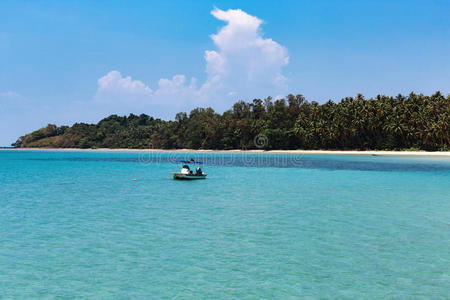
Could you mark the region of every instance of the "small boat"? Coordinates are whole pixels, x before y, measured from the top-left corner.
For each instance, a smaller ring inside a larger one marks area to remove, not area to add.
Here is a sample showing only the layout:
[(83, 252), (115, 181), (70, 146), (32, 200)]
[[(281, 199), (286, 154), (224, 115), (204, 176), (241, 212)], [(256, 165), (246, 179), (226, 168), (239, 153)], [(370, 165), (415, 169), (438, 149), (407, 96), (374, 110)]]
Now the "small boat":
[(200, 167), (197, 167), (195, 172), (191, 170), (188, 164), (201, 164), (201, 162), (197, 162), (192, 159), (189, 161), (181, 161), (179, 162), (184, 163), (180, 172), (174, 172), (173, 175), (173, 179), (190, 180), (201, 179), (205, 179), (207, 175), (207, 174), (202, 171)]

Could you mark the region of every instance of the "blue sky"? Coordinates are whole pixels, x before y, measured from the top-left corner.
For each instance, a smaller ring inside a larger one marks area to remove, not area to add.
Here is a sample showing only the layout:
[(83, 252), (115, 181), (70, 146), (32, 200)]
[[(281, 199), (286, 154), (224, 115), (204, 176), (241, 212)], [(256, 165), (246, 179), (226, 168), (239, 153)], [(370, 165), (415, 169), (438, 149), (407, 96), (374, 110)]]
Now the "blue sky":
[(450, 90), (450, 0), (340, 1), (336, 0), (294, 1), (39, 1), (2, 0), (0, 4), (0, 145), (8, 145), (21, 135), (50, 123), (71, 125), (75, 122), (95, 122), (110, 114), (145, 113), (166, 119), (174, 118), (175, 112), (189, 110), (197, 106), (211, 106), (221, 112), (240, 99), (302, 93), (309, 100), (324, 102), (362, 93), (367, 97), (383, 94), (393, 95), (412, 92), (430, 94), (438, 90), (447, 95)]

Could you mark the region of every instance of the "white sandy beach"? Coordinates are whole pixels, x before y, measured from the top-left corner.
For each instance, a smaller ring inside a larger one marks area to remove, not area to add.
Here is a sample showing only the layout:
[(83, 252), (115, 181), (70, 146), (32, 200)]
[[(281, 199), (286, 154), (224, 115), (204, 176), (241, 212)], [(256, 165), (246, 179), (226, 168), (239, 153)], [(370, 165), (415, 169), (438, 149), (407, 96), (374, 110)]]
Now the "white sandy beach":
[(378, 151), (374, 150), (368, 151), (353, 151), (331, 150), (256, 150), (206, 150), (184, 149), (174, 149), (170, 150), (166, 149), (130, 149), (116, 148), (114, 149), (106, 148), (88, 149), (74, 148), (0, 148), (0, 151), (42, 151), (72, 151), (95, 152), (145, 152), (149, 151), (162, 152), (175, 152), (222, 153), (253, 153), (276, 154), (320, 154), (343, 155), (363, 155), (398, 156), (450, 156), (450, 151), (435, 152), (419, 151)]

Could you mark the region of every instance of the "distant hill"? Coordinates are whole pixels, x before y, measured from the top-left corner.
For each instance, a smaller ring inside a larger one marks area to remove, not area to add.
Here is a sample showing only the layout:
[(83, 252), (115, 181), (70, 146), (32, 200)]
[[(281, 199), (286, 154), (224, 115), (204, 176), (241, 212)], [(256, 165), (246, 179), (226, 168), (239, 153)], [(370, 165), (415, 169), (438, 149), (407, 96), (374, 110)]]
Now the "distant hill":
[(449, 150), (450, 138), (450, 96), (444, 97), (439, 91), (430, 96), (419, 95), (412, 93), (408, 96), (389, 97), (380, 95), (373, 99), (366, 100), (360, 93), (356, 98), (348, 97), (337, 103), (329, 101), (321, 105), (314, 101), (309, 102), (301, 95), (289, 95), (285, 98), (274, 101), (269, 97), (263, 100), (257, 98), (250, 103), (241, 101), (234, 104), (232, 108), (219, 115), (211, 108), (197, 108), (188, 113), (178, 113), (173, 121), (163, 121), (144, 114), (124, 116), (112, 115), (95, 124), (77, 123), (70, 127), (66, 126), (57, 127), (51, 124), (19, 138), (12, 146), (17, 147), (90, 148), (146, 148), (175, 149), (179, 148), (204, 149), (326, 149), (396, 150), (408, 149), (436, 151)]

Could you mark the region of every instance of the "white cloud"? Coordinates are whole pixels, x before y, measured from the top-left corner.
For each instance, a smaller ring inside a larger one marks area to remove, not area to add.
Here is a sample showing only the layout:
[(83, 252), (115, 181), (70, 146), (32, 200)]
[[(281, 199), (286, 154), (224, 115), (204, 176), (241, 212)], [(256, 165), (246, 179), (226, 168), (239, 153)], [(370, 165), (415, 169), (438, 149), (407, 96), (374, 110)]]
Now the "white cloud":
[(26, 97), (14, 91), (9, 90), (9, 91), (4, 92), (0, 92), (0, 113), (6, 112), (9, 113), (18, 112), (22, 112), (27, 109), (28, 109), (30, 104), (32, 101)]
[(1, 92), (0, 95), (0, 99), (3, 100), (22, 100), (26, 99), (25, 97), (18, 93), (10, 90), (11, 91)]
[(290, 62), (287, 50), (281, 45), (269, 38), (264, 38), (261, 30), (262, 20), (239, 9), (221, 10), (216, 8), (210, 12), (215, 18), (227, 23), (217, 33), (210, 35), (217, 49), (205, 51), (206, 73), (207, 77), (203, 84), (197, 87), (197, 81), (194, 77), (188, 82), (185, 75), (176, 75), (171, 79), (161, 78), (155, 91), (141, 81), (134, 80), (129, 76), (123, 77), (119, 71), (112, 71), (99, 79), (96, 99), (102, 100), (121, 101), (135, 100), (152, 106), (171, 105), (180, 106), (206, 104), (218, 109), (228, 108), (230, 104), (239, 99), (247, 99), (251, 97), (262, 97), (275, 94), (285, 93), (287, 88), (286, 78), (282, 73), (282, 68)]
[(194, 94), (196, 90), (196, 84), (197, 80), (194, 78), (192, 78), (189, 85), (186, 84), (186, 77), (183, 75), (175, 75), (171, 80), (169, 79), (161, 78), (158, 83), (158, 88), (155, 92), (155, 96), (160, 95), (164, 95), (185, 94)]
[(115, 101), (119, 99), (124, 100), (134, 100), (149, 96), (153, 93), (152, 89), (139, 80), (133, 80), (130, 76), (124, 77), (122, 75), (119, 71), (113, 70), (108, 73), (104, 76), (98, 79), (98, 87), (96, 95), (96, 99), (103, 101)]
[(286, 49), (282, 46), (271, 39), (264, 38), (260, 27), (263, 22), (261, 19), (250, 15), (239, 9), (224, 11), (216, 8), (211, 13), (215, 18), (228, 23), (216, 34), (210, 35), (217, 49), (212, 51), (205, 51), (205, 58), (207, 66), (208, 81), (213, 82), (219, 81), (222, 85), (217, 88), (224, 89), (225, 95), (230, 93), (242, 97), (250, 97), (255, 96), (262, 91), (268, 93), (280, 92), (287, 88), (285, 78), (282, 74), (282, 67), (289, 63), (289, 57)]
[(217, 52), (213, 50), (209, 51), (207, 51), (209, 50), (205, 51), (205, 59), (207, 63), (207, 68), (206, 70), (207, 74), (214, 76), (214, 74), (223, 74), (225, 71), (225, 66), (226, 62), (224, 58)]

